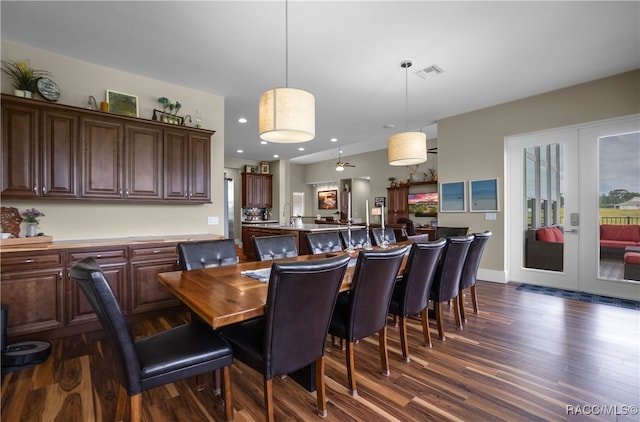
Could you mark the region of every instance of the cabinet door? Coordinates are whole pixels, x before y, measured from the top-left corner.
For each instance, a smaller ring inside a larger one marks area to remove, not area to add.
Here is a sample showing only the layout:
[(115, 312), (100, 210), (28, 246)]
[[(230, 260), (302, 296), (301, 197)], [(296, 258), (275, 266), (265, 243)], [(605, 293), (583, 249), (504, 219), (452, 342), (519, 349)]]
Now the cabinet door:
[(164, 198), (170, 200), (188, 200), (188, 138), (185, 133), (176, 131), (165, 130), (164, 137), (164, 160), (165, 166), (164, 179)]
[(211, 176), (210, 167), (211, 158), (210, 155), (211, 141), (210, 137), (191, 134), (189, 142), (189, 158), (190, 162), (189, 181), (189, 198), (191, 201), (206, 202), (210, 202), (211, 197), (210, 180)]
[(125, 188), (124, 197), (132, 199), (162, 199), (163, 171), (163, 157), (162, 130), (150, 125), (126, 124), (125, 151), (126, 162), (125, 173)]
[(389, 202), (388, 207), (388, 224), (396, 224), (398, 218), (403, 217), (408, 218), (408, 187), (387, 188)]
[(176, 259), (168, 259), (131, 263), (131, 279), (132, 283), (130, 287), (131, 295), (131, 309), (132, 313), (137, 313), (179, 305), (180, 301), (162, 285), (157, 281), (157, 274), (161, 272), (177, 271)]
[(55, 328), (62, 327), (64, 322), (63, 277), (63, 267), (51, 267), (53, 268), (23, 269), (19, 271), (3, 271), (0, 290), (3, 304), (8, 304), (7, 332), (8, 336), (16, 336)]
[(2, 195), (24, 198), (30, 198), (38, 196), (39, 188), (37, 184), (38, 176), (37, 142), (39, 126), (38, 118), (39, 114), (35, 108), (14, 104), (2, 104)]
[(122, 198), (123, 177), (121, 169), (122, 155), (123, 124), (112, 120), (100, 120), (96, 118), (84, 118), (81, 122), (82, 168), (82, 181), (81, 196), (87, 198)]
[(262, 180), (261, 188), (262, 196), (261, 203), (262, 201), (262, 207), (267, 208), (272, 208), (272, 175), (268, 174), (263, 174), (261, 178)]
[(261, 175), (249, 173), (242, 173), (242, 207), (256, 207), (258, 208), (263, 207), (262, 194), (263, 187)]
[(40, 169), (41, 173), (40, 192), (41, 196), (56, 198), (72, 198), (77, 197), (77, 168), (78, 116), (70, 113), (42, 110), (42, 135), (41, 162)]

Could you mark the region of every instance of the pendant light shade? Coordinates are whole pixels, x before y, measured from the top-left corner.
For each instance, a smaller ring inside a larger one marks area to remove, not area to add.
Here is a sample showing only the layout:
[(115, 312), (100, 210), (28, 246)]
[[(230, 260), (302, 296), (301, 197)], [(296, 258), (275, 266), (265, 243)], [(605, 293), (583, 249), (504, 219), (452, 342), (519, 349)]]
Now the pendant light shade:
[[(411, 132), (407, 131), (393, 135), (388, 140), (388, 161), (389, 165), (400, 166), (416, 165), (427, 161), (427, 150), (426, 135), (422, 132)], [(405, 60), (401, 63), (401, 67), (405, 69), (405, 75), (406, 83), (405, 87), (406, 117), (405, 125), (407, 130), (408, 124), (408, 69), (413, 63), (409, 60)]]
[(311, 141), (315, 136), (315, 97), (307, 91), (288, 87), (288, 1), (285, 0), (285, 87), (269, 89), (261, 95), (259, 103), (258, 129), (260, 138), (264, 140), (279, 143), (295, 143)]
[(315, 97), (307, 91), (293, 88), (274, 88), (264, 92), (260, 98), (259, 107), (259, 135), (261, 139), (279, 143), (293, 143), (311, 141), (315, 136)]
[(404, 166), (420, 164), (427, 161), (426, 134), (422, 132), (403, 132), (391, 136), (388, 140), (388, 161), (390, 165), (397, 166)]

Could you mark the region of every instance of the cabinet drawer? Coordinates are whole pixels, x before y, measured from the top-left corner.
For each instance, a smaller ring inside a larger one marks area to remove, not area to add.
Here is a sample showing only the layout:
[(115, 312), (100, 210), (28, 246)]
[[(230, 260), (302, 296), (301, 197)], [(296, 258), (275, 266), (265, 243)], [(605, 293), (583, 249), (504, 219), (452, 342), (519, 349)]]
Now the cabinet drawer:
[(86, 249), (68, 252), (68, 260), (69, 266), (78, 261), (87, 257), (94, 257), (98, 262), (115, 261), (126, 261), (126, 248), (105, 249), (90, 248), (92, 249)]
[(137, 247), (131, 247), (131, 261), (140, 261), (153, 259), (160, 258), (176, 258), (176, 260), (178, 256), (176, 244), (165, 244), (153, 246)]
[(57, 266), (62, 264), (62, 255), (58, 252), (54, 252), (50, 253), (22, 253), (18, 254), (8, 253), (3, 253), (1, 256), (2, 266), (3, 272), (9, 270), (15, 270), (23, 266), (27, 265), (30, 267), (45, 266)]

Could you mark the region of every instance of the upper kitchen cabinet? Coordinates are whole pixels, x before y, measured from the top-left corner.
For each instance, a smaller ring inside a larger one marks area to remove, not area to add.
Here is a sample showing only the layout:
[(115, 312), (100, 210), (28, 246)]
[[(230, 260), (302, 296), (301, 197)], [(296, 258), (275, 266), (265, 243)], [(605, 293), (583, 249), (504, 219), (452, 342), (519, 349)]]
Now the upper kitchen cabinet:
[(55, 108), (46, 108), (34, 107), (31, 102), (8, 96), (2, 96), (2, 142), (3, 164), (2, 197), (25, 198), (47, 197), (52, 198), (77, 198), (77, 185), (76, 181), (78, 130), (79, 115), (71, 112), (62, 112)]
[(272, 208), (272, 174), (248, 173), (242, 173), (242, 207), (263, 208)]
[(17, 198), (48, 198), (86, 200), (114, 200), (204, 203), (211, 202), (210, 186), (211, 170), (210, 160), (212, 131), (123, 116), (6, 95), (2, 95), (2, 142), (3, 160), (2, 199)]

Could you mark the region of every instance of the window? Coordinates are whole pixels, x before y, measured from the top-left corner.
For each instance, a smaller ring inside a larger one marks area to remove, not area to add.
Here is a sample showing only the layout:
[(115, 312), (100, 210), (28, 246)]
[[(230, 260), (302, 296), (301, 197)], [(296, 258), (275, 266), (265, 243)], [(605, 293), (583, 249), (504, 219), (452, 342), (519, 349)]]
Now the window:
[(293, 199), (292, 212), (294, 216), (304, 216), (304, 193), (302, 192), (293, 192), (292, 197)]

